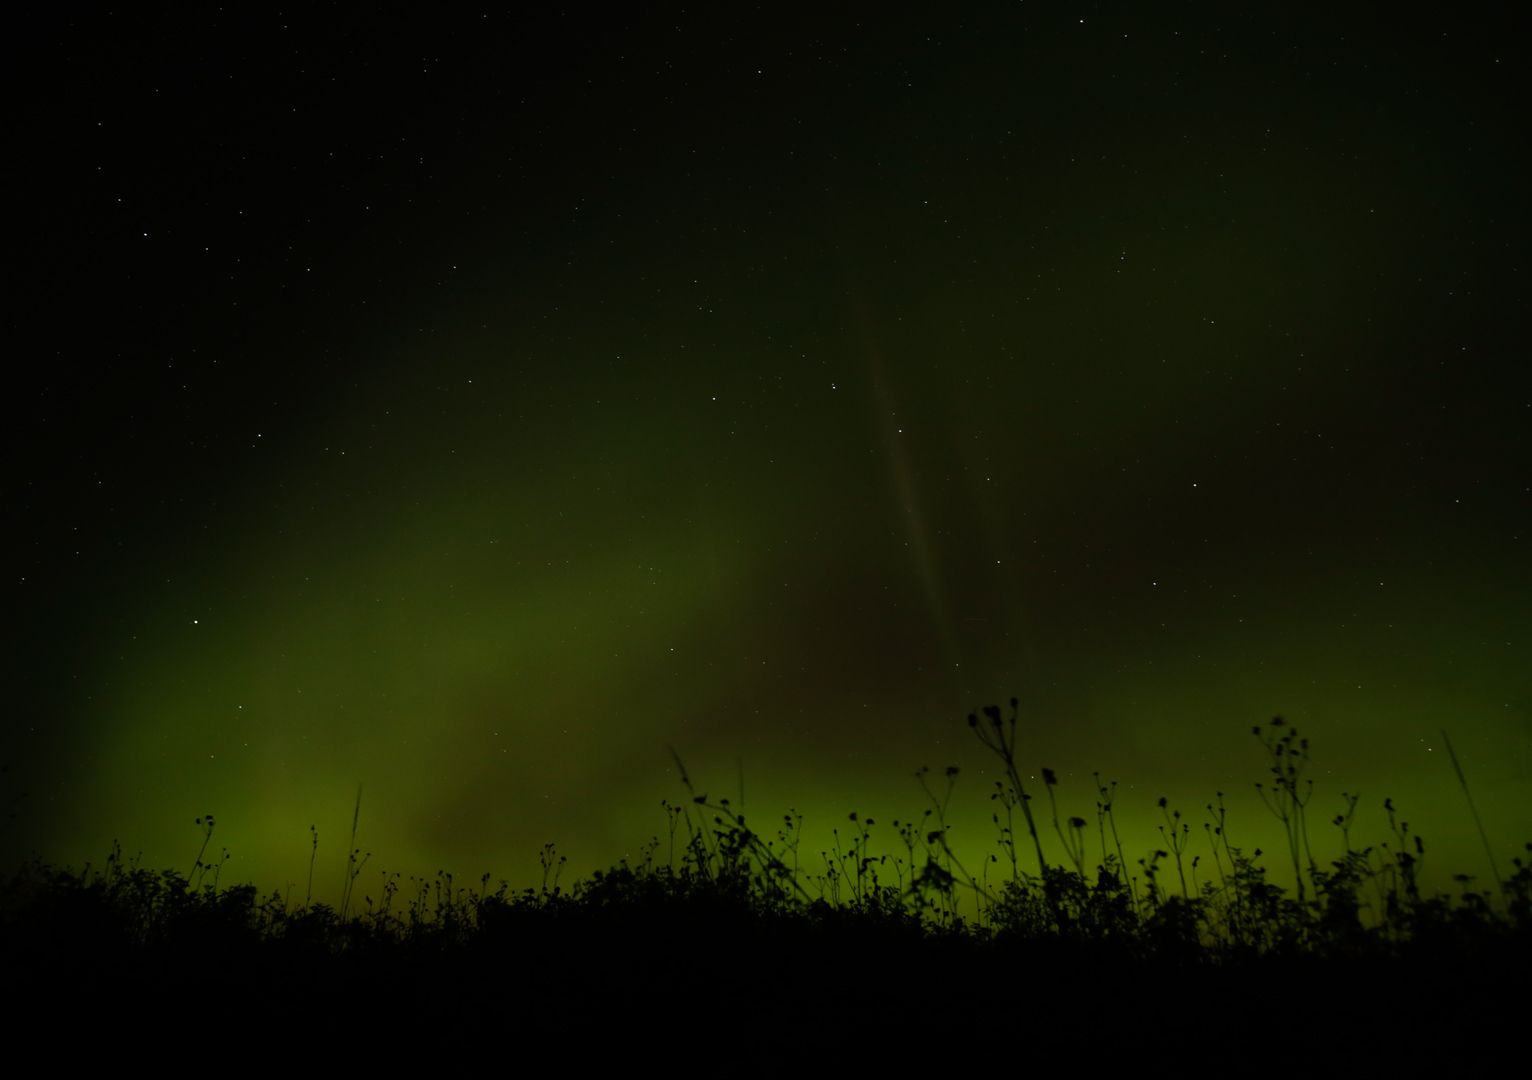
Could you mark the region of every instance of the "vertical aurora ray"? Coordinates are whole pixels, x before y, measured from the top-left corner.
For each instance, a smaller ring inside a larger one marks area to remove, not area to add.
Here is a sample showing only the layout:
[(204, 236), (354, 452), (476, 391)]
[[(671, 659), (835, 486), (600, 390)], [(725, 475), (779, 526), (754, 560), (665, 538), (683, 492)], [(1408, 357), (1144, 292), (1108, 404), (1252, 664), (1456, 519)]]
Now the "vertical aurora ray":
[(898, 418), (900, 414), (878, 343), (871, 316), (865, 305), (859, 305), (856, 314), (874, 406), (905, 533), (933, 627), (941, 643), (959, 702), (969, 697), (959, 644), (953, 629), (951, 614), (915, 486), (915, 479), (907, 459)]

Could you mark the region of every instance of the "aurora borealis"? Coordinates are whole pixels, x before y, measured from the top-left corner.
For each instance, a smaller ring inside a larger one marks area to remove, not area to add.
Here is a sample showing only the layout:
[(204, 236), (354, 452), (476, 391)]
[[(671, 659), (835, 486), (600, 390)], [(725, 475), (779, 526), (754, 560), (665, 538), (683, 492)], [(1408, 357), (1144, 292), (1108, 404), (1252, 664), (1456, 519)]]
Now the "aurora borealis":
[(1356, 837), (1386, 840), (1385, 795), (1427, 839), (1428, 874), (1489, 873), (1438, 732), (1449, 731), (1499, 853), (1532, 839), (1532, 566), (1527, 559), (1532, 392), (1525, 361), (1526, 146), (1504, 29), (1191, 9), (1026, 3), (964, 17), (657, 13), (642, 23), (479, 14), (422, 25), (392, 13), (333, 26), (249, 13), (182, 24), (87, 12), (48, 25), (28, 61), (26, 283), (11, 322), (31, 359), (10, 390), (6, 783), (28, 791), (3, 847), (81, 864), (117, 838), (156, 866), (191, 863), (197, 815), (215, 812), (232, 875), (275, 889), (301, 879), (317, 824), (321, 886), (338, 887), (355, 790), (370, 867), (531, 882), (549, 840), (582, 872), (636, 855), (680, 792), (667, 747), (709, 788), (774, 821), (795, 806), (822, 838), (852, 810), (884, 820), (923, 809), (916, 768), (961, 765), (952, 811), (963, 851), (988, 846), (990, 767), (965, 725), (967, 712), (1018, 696), (1030, 764), (1058, 770), (1060, 810), (1094, 819), (1093, 770), (1114, 781), (1135, 856), (1157, 844), (1158, 796), (1192, 816), (1222, 790), (1236, 844), (1274, 846), (1277, 828), (1253, 792), (1264, 762), (1249, 728), (1281, 713), (1314, 741), (1316, 849), (1345, 791), (1362, 792)]

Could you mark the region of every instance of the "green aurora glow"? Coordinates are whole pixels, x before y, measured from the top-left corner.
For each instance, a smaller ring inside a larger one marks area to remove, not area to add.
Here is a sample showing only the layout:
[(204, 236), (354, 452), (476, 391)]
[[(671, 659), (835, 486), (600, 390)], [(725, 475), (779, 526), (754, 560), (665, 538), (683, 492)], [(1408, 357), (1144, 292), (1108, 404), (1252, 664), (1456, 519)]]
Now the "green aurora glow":
[[(1316, 848), (1346, 790), (1364, 794), (1355, 837), (1386, 840), (1385, 795), (1428, 840), (1428, 872), (1489, 874), (1437, 732), (1451, 733), (1499, 856), (1532, 837), (1526, 382), (1512, 367), (1511, 285), (1488, 247), (1523, 242), (1502, 151), (1480, 139), (1470, 168), (1456, 112), (1338, 74), (1318, 89), (1275, 61), (1247, 79), (1141, 99), (1088, 96), (1057, 70), (1014, 81), (977, 36), (921, 68), (922, 93), (868, 104), (848, 90), (795, 133), (782, 124), (748, 136), (704, 115), (696, 145), (613, 146), (614, 165), (526, 240), (507, 201), (431, 240), (436, 277), (399, 303), (354, 307), (328, 325), (347, 366), (335, 388), (238, 430), (253, 455), (233, 485), (199, 490), (172, 526), (146, 511), (87, 628), (51, 632), (78, 679), (44, 761), (25, 836), (59, 860), (99, 859), (114, 836), (155, 866), (191, 863), (197, 814), (215, 812), (233, 876), (271, 888), (304, 881), (310, 824), (319, 826), (319, 895), (337, 890), (356, 785), (363, 786), (358, 843), (378, 869), (537, 880), (536, 850), (554, 840), (581, 872), (634, 856), (682, 793), (666, 748), (673, 744), (705, 791), (734, 796), (741, 762), (752, 821), (802, 810), (816, 851), (852, 810), (884, 822), (921, 812), (916, 767), (962, 765), (952, 811), (960, 854), (990, 846), (988, 765), (963, 718), (981, 704), (1022, 698), (1028, 762), (1059, 771), (1061, 810), (1095, 820), (1091, 772), (1117, 781), (1131, 858), (1156, 846), (1161, 794), (1198, 824), (1215, 790), (1228, 796), (1234, 843), (1276, 849), (1279, 831), (1254, 795), (1263, 759), (1249, 728), (1281, 713), (1314, 741)], [(300, 327), (280, 323), (245, 353), (295, 374), (321, 353)], [(492, 171), (475, 164), (454, 182), (475, 200), (495, 189)]]

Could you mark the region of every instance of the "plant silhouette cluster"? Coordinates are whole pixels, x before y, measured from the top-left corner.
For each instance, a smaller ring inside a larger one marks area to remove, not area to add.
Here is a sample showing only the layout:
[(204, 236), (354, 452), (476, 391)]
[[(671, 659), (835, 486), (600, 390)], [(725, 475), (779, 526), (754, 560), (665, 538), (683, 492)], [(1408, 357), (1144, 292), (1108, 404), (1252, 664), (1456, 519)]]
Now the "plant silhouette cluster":
[(312, 902), (315, 829), (305, 899), (218, 881), (226, 857), (208, 860), (215, 820), (201, 817), (202, 843), (190, 872), (149, 869), (114, 849), (101, 866), (72, 871), (30, 861), (0, 894), (5, 964), (12, 970), (57, 972), (91, 965), (177, 979), (212, 962), (260, 987), (303, 971), (407, 981), (441, 979), (445, 963), (478, 1002), (505, 999), (482, 991), (492, 972), (521, 972), (517, 1014), (551, 1016), (549, 1002), (614, 993), (613, 968), (636, 973), (664, 994), (722, 982), (766, 995), (803, 992), (802, 973), (849, 963), (854, 982), (998, 977), (997, 971), (1072, 972), (1080, 993), (1101, 993), (1100, 978), (1148, 989), (1163, 977), (1202, 979), (1289, 970), (1308, 985), (1319, 971), (1410, 970), (1525, 964), (1532, 932), (1532, 860), (1512, 859), (1513, 872), (1481, 890), (1461, 874), (1457, 893), (1428, 895), (1421, 885), (1425, 843), (1384, 799), (1392, 835), (1385, 843), (1357, 848), (1350, 837), (1359, 796), (1345, 793), (1330, 825), (1342, 842), (1328, 861), (1314, 853), (1308, 743), (1280, 718), (1254, 730), (1270, 764), (1261, 797), (1282, 827), (1296, 885), (1288, 890), (1268, 880), (1259, 849), (1247, 853), (1232, 838), (1221, 792), (1196, 821), (1159, 799), (1161, 844), (1134, 861), (1126, 857), (1116, 821), (1117, 785), (1094, 780), (1094, 820), (1061, 814), (1058, 777), (1042, 768), (1047, 820), (1022, 783), (1014, 698), (1008, 716), (994, 706), (968, 717), (971, 728), (1004, 768), (989, 797), (995, 844), (981, 866), (965, 865), (951, 845), (948, 812), (960, 771), (915, 774), (926, 805), (915, 817), (889, 822), (893, 844), (877, 845), (878, 822), (852, 812), (824, 850), (806, 850), (802, 816), (793, 811), (760, 828), (736, 803), (698, 791), (677, 757), (686, 799), (664, 805), (668, 829), (635, 860), (563, 885), (564, 860), (550, 843), (541, 851), (542, 884), (518, 891), (485, 875), (466, 885), (444, 871), (428, 878), (366, 873), (353, 819), (340, 906)]

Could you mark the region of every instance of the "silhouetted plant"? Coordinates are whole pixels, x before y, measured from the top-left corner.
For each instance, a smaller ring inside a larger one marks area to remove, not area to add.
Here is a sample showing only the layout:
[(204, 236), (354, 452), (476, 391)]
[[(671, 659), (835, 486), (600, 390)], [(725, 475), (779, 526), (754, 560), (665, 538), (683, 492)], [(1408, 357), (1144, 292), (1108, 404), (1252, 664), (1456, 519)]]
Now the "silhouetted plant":
[[(507, 938), (528, 942), (556, 927), (580, 926), (585, 934), (628, 925), (750, 928), (752, 934), (883, 932), (984, 945), (1060, 946), (1136, 962), (1224, 964), (1264, 957), (1398, 957), (1417, 947), (1484, 954), (1532, 932), (1532, 867), (1519, 855), (1499, 887), (1501, 902), (1463, 873), (1456, 894), (1425, 896), (1419, 880), (1425, 845), (1385, 798), (1391, 842), (1355, 851), (1349, 834), (1359, 797), (1348, 794), (1336, 819), (1345, 850), (1322, 868), (1312, 857), (1302, 819), (1313, 789), (1301, 775), (1309, 747), (1282, 723), (1262, 738), (1277, 782), (1262, 794), (1283, 828), (1298, 877), (1293, 894), (1267, 880), (1259, 848), (1249, 856), (1231, 843), (1221, 791), (1203, 827), (1216, 863), (1216, 877), (1199, 882), (1189, 824), (1161, 798), (1163, 844), (1140, 858), (1141, 894), (1127, 871), (1113, 813), (1117, 790), (1095, 778), (1100, 862), (1087, 872), (1085, 819), (1058, 817), (1058, 775), (1043, 769), (1056, 833), (1071, 865), (1046, 861), (1016, 766), (1016, 704), (1008, 721), (993, 707), (983, 710), (989, 726), (969, 718), (982, 743), (1003, 760), (1007, 773), (990, 796), (1000, 852), (988, 855), (976, 880), (951, 848), (949, 814), (960, 773), (950, 766), (934, 788), (925, 768), (915, 775), (929, 806), (914, 820), (893, 820), (896, 848), (880, 853), (873, 820), (852, 812), (812, 871), (800, 864), (803, 816), (789, 811), (771, 839), (750, 829), (742, 808), (697, 792), (678, 755), (674, 760), (690, 801), (664, 804), (669, 834), (667, 860), (659, 862), (656, 836), (632, 867), (625, 862), (565, 886), (560, 879), (567, 862), (550, 842), (541, 851), (542, 886), (517, 892), (483, 874), (475, 887), (459, 887), (449, 871), (421, 879), (382, 872), (375, 892), (356, 899), (367, 858), (357, 846), (358, 796), (339, 907), (313, 903), (312, 881), (318, 830), (311, 827), (310, 883), (303, 904), (294, 909), (279, 891), (262, 898), (252, 885), (219, 886), (219, 867), (206, 859), (215, 825), (211, 814), (196, 820), (202, 841), (190, 872), (148, 870), (114, 846), (102, 866), (73, 871), (30, 861), (0, 889), (0, 918), (5, 958), (182, 956), (213, 948), (220, 955), (329, 956), (440, 955)], [(1017, 806), (1035, 845), (1039, 873), (1020, 868), (1012, 825)], [(1161, 874), (1174, 858), (1180, 890), (1162, 885)]]

